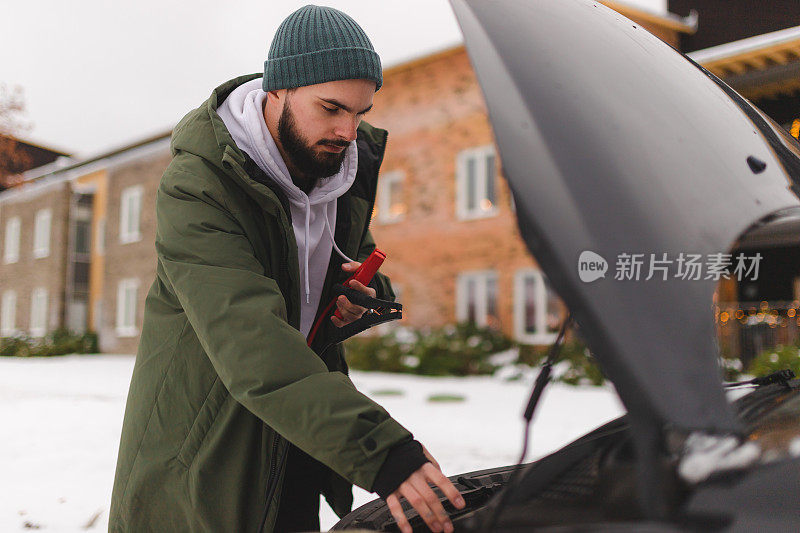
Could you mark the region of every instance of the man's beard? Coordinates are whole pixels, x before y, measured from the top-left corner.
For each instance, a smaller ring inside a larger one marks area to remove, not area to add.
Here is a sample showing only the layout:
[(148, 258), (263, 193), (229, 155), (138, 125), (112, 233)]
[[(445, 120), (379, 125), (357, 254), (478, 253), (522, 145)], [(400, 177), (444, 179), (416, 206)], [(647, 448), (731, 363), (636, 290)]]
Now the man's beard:
[[(315, 184), (318, 179), (332, 176), (338, 172), (346, 155), (346, 149), (338, 153), (334, 152), (316, 151), (296, 127), (296, 123), (287, 98), (281, 115), (278, 122), (278, 137), (283, 149), (290, 160), (291, 165), (304, 175), (299, 178), (305, 181), (311, 181)], [(324, 144), (347, 147), (350, 143), (343, 141), (321, 140), (318, 145)]]

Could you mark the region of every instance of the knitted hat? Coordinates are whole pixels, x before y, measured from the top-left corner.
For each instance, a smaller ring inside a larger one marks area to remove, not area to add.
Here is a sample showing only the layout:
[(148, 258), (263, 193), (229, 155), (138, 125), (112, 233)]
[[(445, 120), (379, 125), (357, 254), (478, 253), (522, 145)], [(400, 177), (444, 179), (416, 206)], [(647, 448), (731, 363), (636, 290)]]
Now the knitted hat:
[(263, 91), (304, 86), (344, 79), (367, 79), (375, 81), (377, 90), (382, 86), (382, 72), (380, 60), (365, 32), (350, 16), (334, 8), (306, 5), (291, 14), (281, 23), (272, 42), (264, 68)]

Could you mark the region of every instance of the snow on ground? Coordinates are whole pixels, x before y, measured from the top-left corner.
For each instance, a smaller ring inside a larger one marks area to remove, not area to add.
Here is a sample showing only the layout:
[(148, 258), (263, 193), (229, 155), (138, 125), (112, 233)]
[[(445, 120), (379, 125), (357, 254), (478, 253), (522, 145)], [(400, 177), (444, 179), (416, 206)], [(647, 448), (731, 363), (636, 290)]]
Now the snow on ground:
[[(0, 358), (0, 532), (38, 528), (50, 532), (107, 531), (109, 505), (126, 395), (133, 367), (134, 357), (104, 354), (30, 359)], [(374, 398), (426, 445), (448, 475), (515, 463), (522, 443), (521, 414), (530, 392), (531, 378), (511, 382), (491, 377), (439, 378), (379, 373), (353, 372), (351, 378), (361, 391)], [(578, 388), (551, 383), (544, 395), (533, 424), (528, 460), (544, 455), (623, 412), (612, 388)], [(321, 512), (321, 526), (326, 530), (338, 520), (325, 504)], [(375, 495), (358, 488), (354, 490), (356, 507), (373, 499)], [(430, 395), (461, 396), (463, 401), (429, 402)]]

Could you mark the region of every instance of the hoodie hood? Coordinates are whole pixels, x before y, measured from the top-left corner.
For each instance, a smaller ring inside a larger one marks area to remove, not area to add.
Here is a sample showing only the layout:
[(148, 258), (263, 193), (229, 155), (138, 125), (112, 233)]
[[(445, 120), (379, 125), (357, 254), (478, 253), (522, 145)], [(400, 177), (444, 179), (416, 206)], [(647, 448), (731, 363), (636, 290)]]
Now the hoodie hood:
[(307, 194), (295, 185), (273, 138), (266, 125), (262, 112), (267, 94), (261, 89), (261, 80), (257, 78), (238, 85), (218, 108), (217, 113), (223, 121), (237, 147), (249, 155), (263, 171), (279, 184), (293, 204), (304, 205), (308, 202), (312, 205), (324, 204), (336, 199), (349, 189), (355, 178), (357, 167), (357, 153), (356, 142), (352, 141), (345, 151), (345, 156), (342, 166), (337, 174), (319, 180), (318, 184)]

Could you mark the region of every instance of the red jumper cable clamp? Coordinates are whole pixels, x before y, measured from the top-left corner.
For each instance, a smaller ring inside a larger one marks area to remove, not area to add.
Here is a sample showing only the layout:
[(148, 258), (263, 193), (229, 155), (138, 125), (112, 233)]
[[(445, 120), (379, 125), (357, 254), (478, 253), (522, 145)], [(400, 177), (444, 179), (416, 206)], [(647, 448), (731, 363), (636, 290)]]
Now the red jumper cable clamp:
[[(386, 257), (384, 253), (376, 248), (362, 264), (343, 284), (346, 287), (350, 287), (350, 281), (355, 280), (366, 286), (372, 279), (377, 271), (384, 261)], [(340, 319), (344, 319), (338, 308), (333, 315)]]
[[(307, 344), (311, 345), (320, 326), (330, 315), (331, 311), (334, 307), (339, 294), (345, 294), (351, 302), (368, 308), (371, 312), (360, 319), (342, 328), (340, 334), (336, 337), (342, 337), (338, 342), (358, 332), (383, 322), (400, 318), (402, 308), (399, 304), (370, 297), (349, 287), (350, 281), (354, 280), (358, 281), (364, 285), (368, 285), (386, 258), (386, 254), (376, 248), (356, 271), (340, 286), (336, 285), (334, 289), (335, 296), (325, 308), (313, 326), (307, 338)], [(333, 316), (342, 319), (343, 317), (337, 308)], [(384, 315), (379, 317), (378, 313)]]

